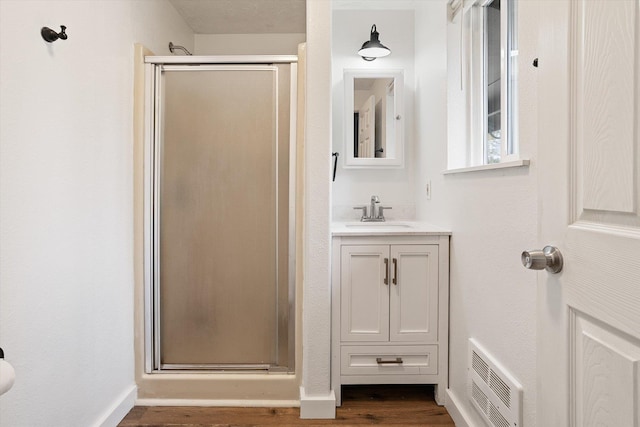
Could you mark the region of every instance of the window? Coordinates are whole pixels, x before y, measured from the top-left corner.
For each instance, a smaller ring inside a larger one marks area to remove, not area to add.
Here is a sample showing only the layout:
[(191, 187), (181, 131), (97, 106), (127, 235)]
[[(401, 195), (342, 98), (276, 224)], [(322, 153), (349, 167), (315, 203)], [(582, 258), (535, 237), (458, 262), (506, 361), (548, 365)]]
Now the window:
[(486, 114), (482, 114), (485, 128), (483, 146), (484, 164), (499, 163), (502, 156), (502, 144), (501, 95), (502, 78), (501, 74), (501, 43), (500, 0), (494, 0), (483, 9), (484, 39), (484, 62), (483, 85), (484, 95), (483, 104)]
[[(517, 0), (454, 0), (450, 2), (452, 14), (452, 25), (459, 25), (460, 44), (451, 43), (460, 49), (460, 86), (466, 110), (464, 141), (465, 147), (455, 147), (451, 151), (459, 158), (463, 153), (464, 161), (459, 159), (449, 160), (450, 167), (469, 167), (509, 162), (518, 159), (517, 104), (517, 64), (518, 56), (516, 18)], [(453, 117), (459, 117), (462, 112), (458, 111)]]
[(474, 56), (477, 61), (472, 67), (482, 83), (476, 98), (480, 100), (483, 105), (471, 105), (472, 113), (477, 115), (476, 119), (480, 124), (470, 139), (470, 143), (481, 145), (481, 164), (499, 163), (513, 159), (518, 154), (517, 139), (517, 45), (515, 12), (517, 0), (493, 0), (483, 3), (477, 3), (474, 7), (479, 9), (475, 15), (481, 30), (476, 33), (481, 38), (480, 55)]

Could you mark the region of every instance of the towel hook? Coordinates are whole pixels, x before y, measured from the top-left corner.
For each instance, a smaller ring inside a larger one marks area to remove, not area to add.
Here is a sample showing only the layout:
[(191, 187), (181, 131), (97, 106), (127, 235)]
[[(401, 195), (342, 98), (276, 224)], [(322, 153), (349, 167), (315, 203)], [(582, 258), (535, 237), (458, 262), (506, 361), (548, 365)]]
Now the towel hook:
[(49, 27), (43, 27), (41, 30), (41, 35), (44, 40), (50, 43), (55, 41), (59, 39), (66, 40), (68, 37), (65, 31), (67, 27), (61, 24), (61, 32), (57, 33)]

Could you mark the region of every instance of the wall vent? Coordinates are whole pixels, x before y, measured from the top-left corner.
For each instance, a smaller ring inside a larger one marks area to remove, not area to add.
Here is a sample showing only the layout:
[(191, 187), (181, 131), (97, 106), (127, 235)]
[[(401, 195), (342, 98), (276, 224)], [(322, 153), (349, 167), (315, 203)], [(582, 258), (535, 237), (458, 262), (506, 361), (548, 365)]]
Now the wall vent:
[(469, 380), (468, 394), (471, 402), (479, 411), (487, 424), (493, 427), (522, 427), (522, 386), (486, 352), (479, 346), (475, 340), (469, 339), (469, 345), (468, 382)]

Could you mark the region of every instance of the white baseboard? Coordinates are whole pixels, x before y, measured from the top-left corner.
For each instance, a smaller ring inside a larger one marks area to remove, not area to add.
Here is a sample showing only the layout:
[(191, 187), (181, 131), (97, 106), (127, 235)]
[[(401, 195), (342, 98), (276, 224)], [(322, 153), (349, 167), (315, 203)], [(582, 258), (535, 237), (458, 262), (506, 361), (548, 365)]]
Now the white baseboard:
[(135, 401), (137, 406), (191, 406), (214, 407), (279, 407), (283, 408), (290, 407), (299, 407), (301, 403), (297, 400), (253, 400), (231, 399), (178, 399), (156, 398), (142, 398)]
[(94, 425), (98, 427), (116, 427), (134, 406), (137, 394), (137, 385), (132, 385), (122, 392), (110, 407), (98, 420)]
[(305, 391), (304, 387), (300, 386), (300, 419), (335, 419), (336, 409), (336, 399), (334, 391), (332, 389), (329, 394), (325, 396), (308, 396)]
[(445, 407), (454, 421), (456, 427), (477, 427), (477, 424), (474, 423), (466, 408), (462, 405), (460, 399), (456, 395), (451, 389), (447, 389), (446, 394), (446, 400)]

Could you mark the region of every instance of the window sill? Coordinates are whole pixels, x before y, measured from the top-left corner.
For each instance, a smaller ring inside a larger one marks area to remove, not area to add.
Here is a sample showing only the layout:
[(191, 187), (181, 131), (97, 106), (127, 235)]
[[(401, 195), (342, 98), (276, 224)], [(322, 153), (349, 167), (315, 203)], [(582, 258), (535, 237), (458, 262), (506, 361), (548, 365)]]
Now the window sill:
[(479, 171), (483, 171), (508, 168), (521, 167), (528, 167), (530, 163), (530, 159), (522, 159), (518, 160), (512, 161), (507, 162), (476, 166), (453, 169), (443, 171), (443, 174), (446, 175), (471, 172)]

